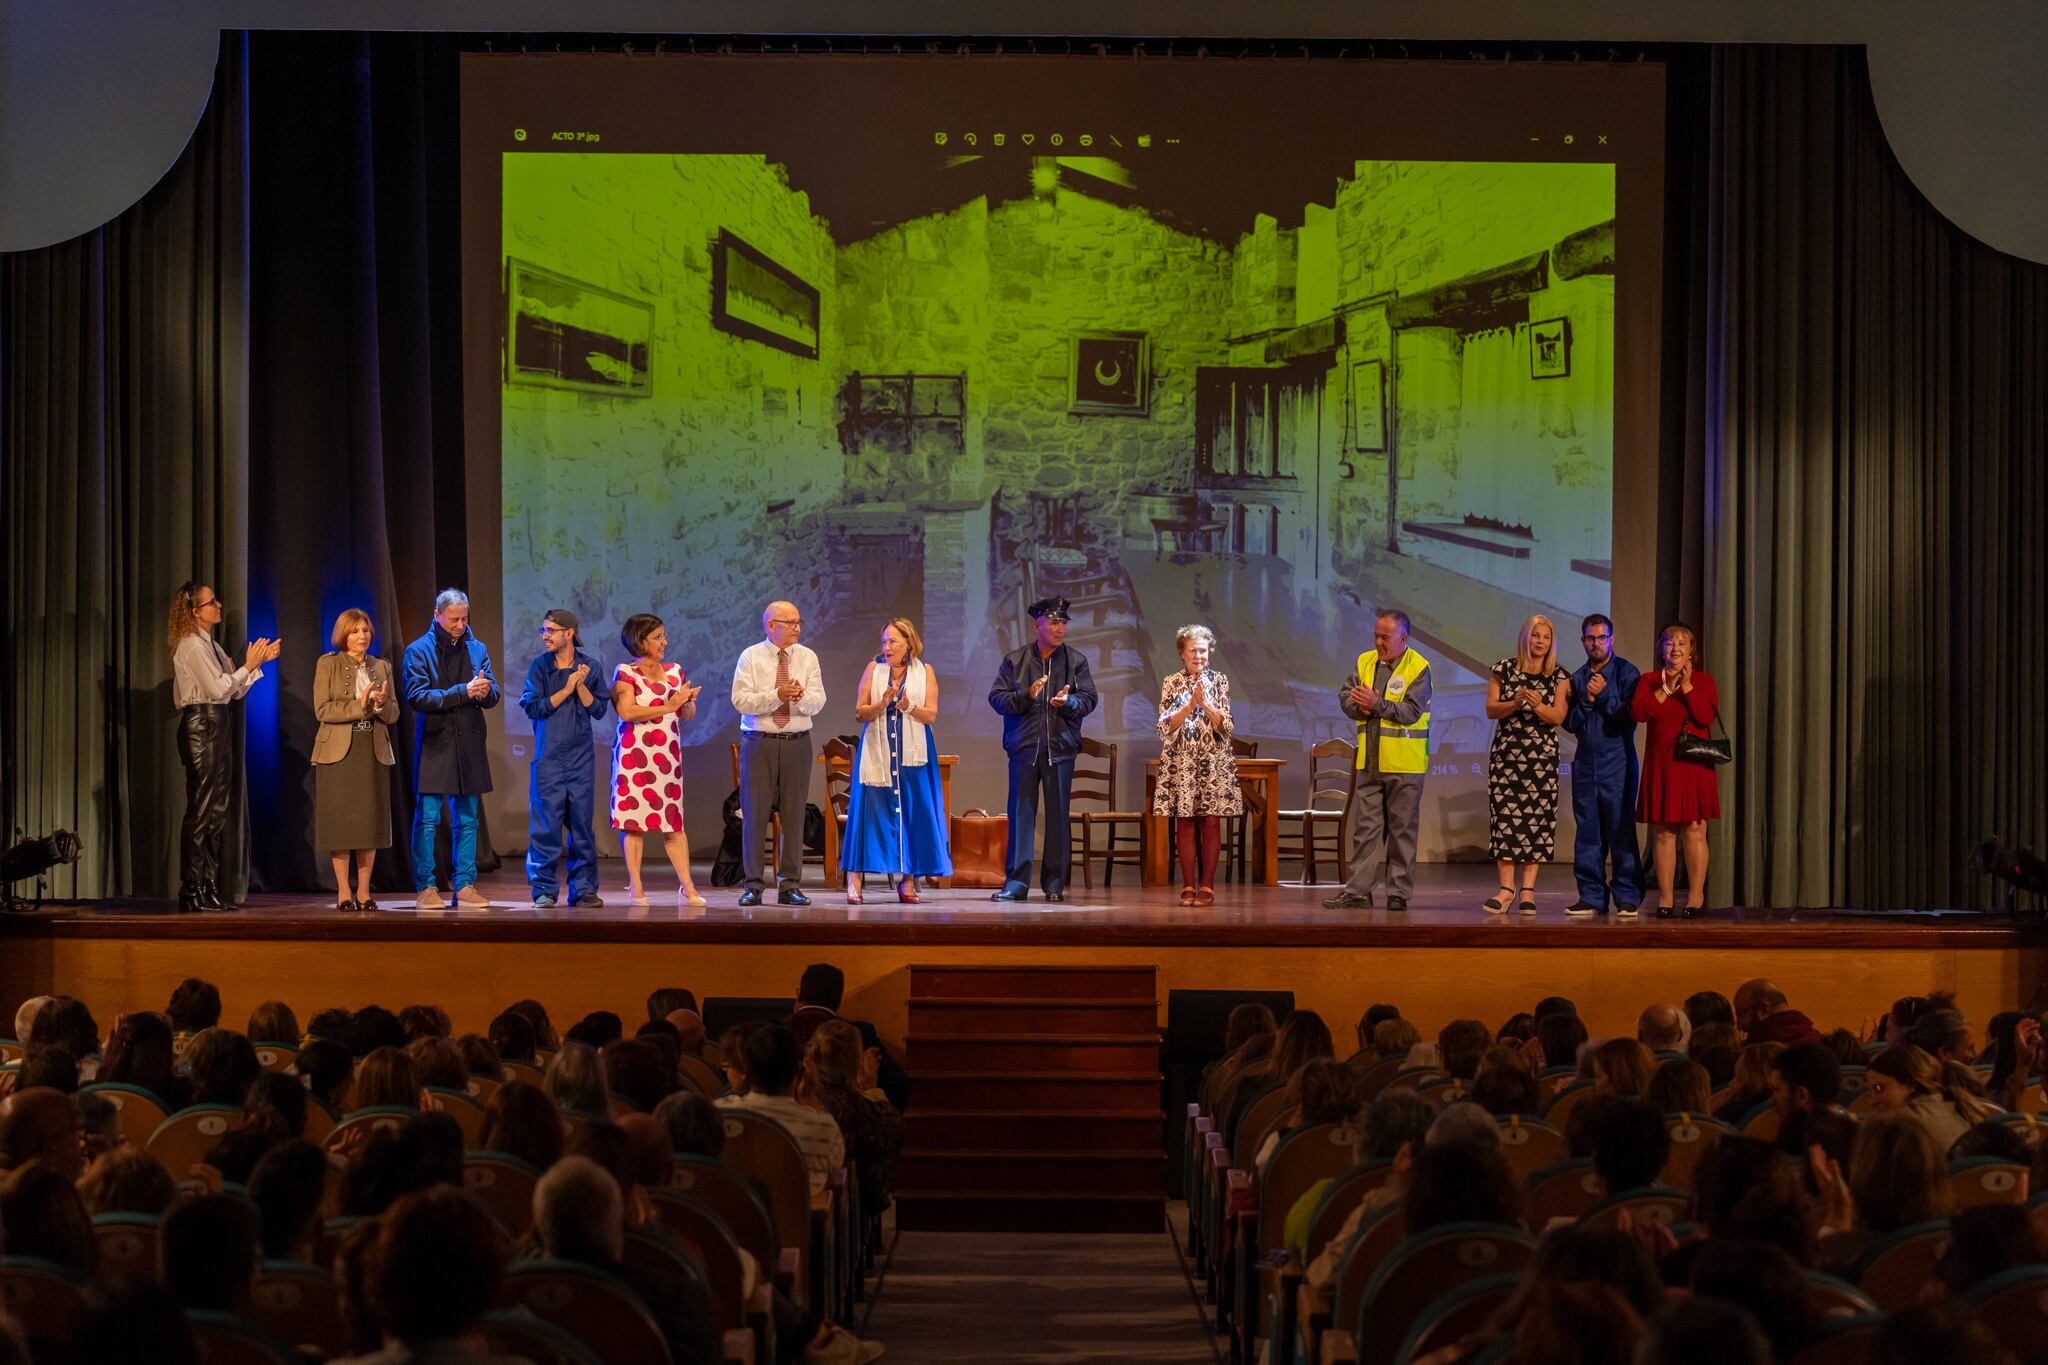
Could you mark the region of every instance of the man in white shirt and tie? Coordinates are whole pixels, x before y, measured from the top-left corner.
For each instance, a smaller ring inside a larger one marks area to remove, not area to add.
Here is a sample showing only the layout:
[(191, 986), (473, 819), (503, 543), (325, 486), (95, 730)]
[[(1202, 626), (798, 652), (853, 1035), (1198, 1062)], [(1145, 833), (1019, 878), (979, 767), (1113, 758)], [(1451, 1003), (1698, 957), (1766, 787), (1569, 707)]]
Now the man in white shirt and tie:
[(762, 903), (764, 836), (771, 812), (780, 817), (781, 835), (777, 898), (779, 904), (801, 906), (811, 903), (799, 888), (803, 848), (803, 822), (812, 766), (811, 719), (825, 707), (826, 696), (817, 654), (798, 643), (803, 623), (796, 607), (785, 600), (770, 603), (762, 616), (766, 639), (743, 651), (736, 666), (731, 697), (741, 723), (740, 762), (743, 890), (738, 904), (753, 907)]

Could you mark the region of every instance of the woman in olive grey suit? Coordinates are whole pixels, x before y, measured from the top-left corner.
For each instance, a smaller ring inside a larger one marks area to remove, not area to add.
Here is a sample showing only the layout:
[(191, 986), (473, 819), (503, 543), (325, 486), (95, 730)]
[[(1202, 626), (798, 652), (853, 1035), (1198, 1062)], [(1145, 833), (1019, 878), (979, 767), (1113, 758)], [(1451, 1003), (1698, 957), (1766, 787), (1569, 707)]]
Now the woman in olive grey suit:
[(315, 843), (330, 852), (336, 881), (337, 911), (375, 911), (369, 889), (376, 850), (391, 845), (390, 771), (396, 761), (388, 732), (400, 713), (391, 663), (368, 653), (375, 629), (367, 613), (353, 607), (339, 615), (332, 634), (334, 649), (317, 660), (313, 696), (319, 727), (312, 754), (316, 777)]

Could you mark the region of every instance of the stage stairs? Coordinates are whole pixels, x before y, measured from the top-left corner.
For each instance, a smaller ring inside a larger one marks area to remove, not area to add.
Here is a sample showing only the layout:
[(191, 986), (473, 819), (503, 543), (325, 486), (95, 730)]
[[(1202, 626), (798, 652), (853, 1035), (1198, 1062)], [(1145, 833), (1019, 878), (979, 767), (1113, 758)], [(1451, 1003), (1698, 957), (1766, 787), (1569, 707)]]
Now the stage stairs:
[(1155, 966), (912, 966), (906, 1067), (914, 1083), (896, 1203), (898, 1224), (903, 1229), (1134, 1232), (1159, 1231), (1164, 1225), (1165, 1163)]

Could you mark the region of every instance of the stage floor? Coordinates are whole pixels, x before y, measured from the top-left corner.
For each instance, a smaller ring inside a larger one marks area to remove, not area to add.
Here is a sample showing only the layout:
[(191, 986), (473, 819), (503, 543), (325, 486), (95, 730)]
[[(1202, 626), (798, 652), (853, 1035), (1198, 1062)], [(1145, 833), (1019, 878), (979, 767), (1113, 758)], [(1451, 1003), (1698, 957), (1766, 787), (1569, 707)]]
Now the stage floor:
[(1429, 1032), (1455, 1016), (1498, 1021), (1552, 993), (1574, 999), (1597, 1035), (1631, 1032), (1642, 1006), (1769, 975), (1820, 1023), (1862, 1029), (1896, 997), (1947, 988), (1974, 1020), (2048, 996), (2048, 930), (1989, 916), (1753, 908), (1715, 911), (1700, 920), (1568, 918), (1569, 869), (1546, 870), (1535, 915), (1488, 916), (1479, 905), (1494, 887), (1486, 865), (1425, 865), (1408, 913), (1322, 909), (1335, 887), (1219, 885), (1217, 904), (1204, 910), (1179, 907), (1176, 888), (1142, 888), (1121, 872), (1116, 887), (1074, 888), (1065, 903), (993, 904), (986, 889), (925, 890), (915, 907), (882, 896), (850, 908), (841, 894), (812, 888), (813, 906), (738, 908), (736, 889), (704, 887), (706, 908), (678, 907), (672, 886), (651, 908), (626, 907), (606, 863), (605, 908), (535, 910), (516, 868), (485, 880), (490, 909), (422, 911), (394, 896), (375, 914), (337, 914), (328, 896), (258, 896), (239, 914), (176, 915), (165, 902), (116, 901), (0, 917), (0, 1018), (31, 994), (68, 993), (86, 1000), (103, 1021), (126, 1009), (160, 1009), (179, 980), (196, 974), (220, 985), (231, 1022), (269, 998), (289, 1002), (303, 1018), (328, 1005), (441, 1003), (461, 1030), (480, 1029), (508, 1002), (532, 995), (564, 1023), (601, 1008), (637, 1020), (648, 992), (672, 984), (708, 996), (788, 997), (806, 964), (830, 960), (847, 973), (847, 1013), (872, 1020), (893, 1045), (907, 1040), (912, 964), (1145, 964), (1158, 968), (1162, 1026), (1173, 989), (1288, 989), (1343, 1033), (1368, 1003), (1392, 1001)]

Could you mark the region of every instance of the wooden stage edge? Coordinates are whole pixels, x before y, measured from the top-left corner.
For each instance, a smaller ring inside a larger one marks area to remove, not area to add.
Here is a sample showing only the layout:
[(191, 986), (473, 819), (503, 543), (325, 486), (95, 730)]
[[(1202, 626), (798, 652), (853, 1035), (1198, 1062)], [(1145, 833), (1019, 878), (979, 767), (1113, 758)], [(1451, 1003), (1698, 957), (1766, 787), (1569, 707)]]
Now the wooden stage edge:
[(1822, 1026), (1859, 1029), (1898, 996), (1950, 989), (1973, 1020), (2048, 997), (2048, 929), (1983, 915), (1862, 914), (1840, 910), (1721, 909), (1700, 920), (1567, 919), (1568, 875), (1547, 874), (1537, 916), (1486, 917), (1478, 908), (1491, 873), (1460, 866), (1421, 868), (1411, 912), (1322, 910), (1319, 900), (1336, 888), (1223, 884), (1213, 908), (1183, 909), (1170, 888), (1075, 889), (1065, 903), (991, 904), (986, 890), (924, 890), (921, 905), (900, 907), (889, 894), (849, 908), (840, 893), (813, 889), (813, 907), (738, 909), (734, 889), (704, 887), (710, 907), (678, 908), (671, 891), (651, 908), (628, 909), (614, 892), (604, 910), (531, 909), (517, 876), (486, 879), (491, 910), (420, 912), (393, 896), (376, 915), (338, 915), (322, 898), (262, 896), (241, 913), (179, 917), (159, 902), (112, 902), (0, 917), (0, 1021), (30, 995), (59, 992), (84, 998), (104, 1027), (121, 1011), (163, 1007), (177, 981), (196, 974), (221, 987), (227, 1022), (238, 1025), (260, 1001), (282, 998), (305, 1020), (321, 1007), (434, 1002), (448, 1008), (459, 1031), (481, 1029), (504, 1004), (531, 995), (564, 1027), (591, 1010), (611, 1009), (636, 1028), (651, 989), (683, 985), (705, 996), (788, 996), (805, 964), (830, 960), (847, 973), (846, 1014), (870, 1019), (899, 1048), (907, 1028), (910, 966), (927, 963), (1156, 965), (1163, 1027), (1171, 989), (1293, 989), (1298, 1006), (1318, 1010), (1348, 1049), (1349, 1025), (1371, 1002), (1393, 1002), (1429, 1033), (1453, 1017), (1477, 1017), (1493, 1024), (1553, 993), (1574, 999), (1596, 1035), (1631, 1032), (1641, 1007), (1767, 974)]

